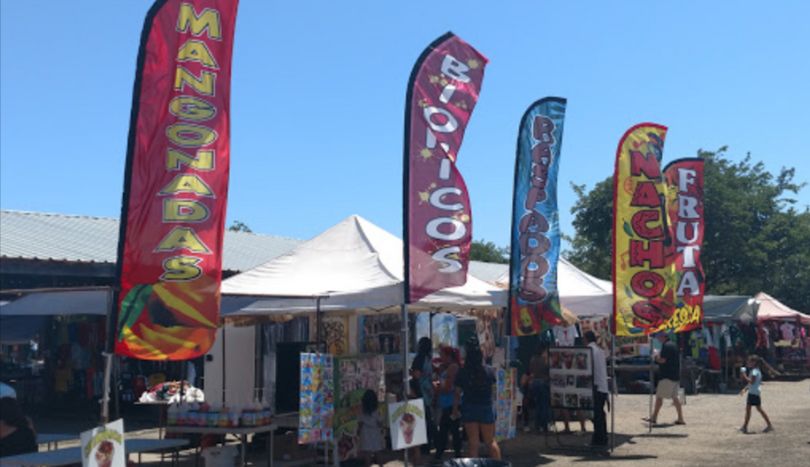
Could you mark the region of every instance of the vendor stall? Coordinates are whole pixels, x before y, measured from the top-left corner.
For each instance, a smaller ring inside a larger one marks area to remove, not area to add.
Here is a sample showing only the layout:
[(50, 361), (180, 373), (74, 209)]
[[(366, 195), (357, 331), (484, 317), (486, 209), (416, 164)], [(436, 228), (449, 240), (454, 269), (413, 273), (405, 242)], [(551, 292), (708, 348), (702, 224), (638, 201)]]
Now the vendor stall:
[(757, 328), (757, 352), (770, 364), (777, 367), (779, 371), (791, 374), (807, 374), (810, 370), (810, 316), (788, 307), (764, 292), (760, 292), (755, 298), (759, 304), (756, 318)]

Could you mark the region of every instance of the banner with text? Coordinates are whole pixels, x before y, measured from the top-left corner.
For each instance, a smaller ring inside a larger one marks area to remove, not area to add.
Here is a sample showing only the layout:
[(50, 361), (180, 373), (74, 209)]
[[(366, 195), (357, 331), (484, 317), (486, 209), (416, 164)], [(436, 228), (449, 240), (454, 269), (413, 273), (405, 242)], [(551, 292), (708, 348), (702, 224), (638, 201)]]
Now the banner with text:
[(621, 139), (617, 150), (614, 179), (613, 268), (614, 310), (613, 331), (616, 336), (633, 336), (649, 334), (659, 329), (673, 315), (675, 283), (674, 264), (668, 256), (672, 246), (666, 197), (667, 191), (660, 165), (663, 154), (666, 127), (650, 123), (643, 123), (630, 128)]
[(538, 334), (541, 330), (541, 323), (558, 324), (562, 322), (557, 281), (557, 269), (560, 247), (559, 215), (557, 203), (557, 178), (562, 141), (566, 102), (565, 98), (547, 97), (532, 104), (521, 118), (517, 146), (514, 186), (511, 239), (509, 306), (513, 335), (519, 336)]
[(205, 354), (212, 344), (219, 321), (222, 250), (229, 167), (229, 116), (231, 61), (237, 0), (159, 0), (149, 9), (142, 34), (133, 97), (119, 238), (117, 279), (120, 286), (115, 302), (117, 313), (115, 352), (124, 356), (152, 360), (186, 360)]
[(447, 33), (428, 46), (416, 62), (409, 81), (406, 104), (403, 181), (403, 217), (405, 272), (405, 301), (411, 303), (444, 288), (464, 285), (466, 281), (472, 232), (471, 208), (466, 185), (455, 164), (466, 127), (478, 99), (487, 59), (473, 48), (452, 33)]
[(674, 262), (677, 285), (675, 311), (671, 318), (662, 326), (662, 331), (683, 332), (698, 328), (702, 325), (703, 315), (703, 301), (705, 286), (705, 277), (701, 262), (701, 251), (704, 234), (704, 214), (703, 203), (704, 161), (699, 158), (687, 158), (670, 162), (664, 171), (668, 192), (668, 207), (671, 223), (670, 227), (674, 250), (669, 255)]

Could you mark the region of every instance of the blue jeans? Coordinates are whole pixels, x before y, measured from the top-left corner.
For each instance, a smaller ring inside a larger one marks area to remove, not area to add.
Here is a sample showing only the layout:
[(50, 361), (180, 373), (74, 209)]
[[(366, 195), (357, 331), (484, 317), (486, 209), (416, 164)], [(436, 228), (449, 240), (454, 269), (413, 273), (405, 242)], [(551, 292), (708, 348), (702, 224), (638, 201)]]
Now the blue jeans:
[(550, 408), (550, 386), (548, 380), (542, 380), (536, 379), (531, 381), (531, 393), (533, 394), (536, 412), (535, 427), (537, 429), (547, 429), (550, 418), (551, 411)]

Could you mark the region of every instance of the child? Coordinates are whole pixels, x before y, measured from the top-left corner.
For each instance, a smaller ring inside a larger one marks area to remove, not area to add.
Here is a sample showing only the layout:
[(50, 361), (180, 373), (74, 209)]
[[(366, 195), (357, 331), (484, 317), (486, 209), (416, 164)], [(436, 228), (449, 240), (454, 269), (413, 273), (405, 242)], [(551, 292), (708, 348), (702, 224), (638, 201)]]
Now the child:
[(748, 433), (748, 425), (751, 414), (751, 407), (755, 406), (766, 422), (767, 425), (763, 432), (764, 434), (773, 430), (772, 425), (767, 415), (761, 407), (760, 386), (762, 381), (762, 373), (760, 367), (761, 361), (759, 356), (755, 355), (748, 356), (749, 369), (746, 371), (745, 367), (741, 368), (741, 375), (748, 385), (743, 391), (748, 390), (745, 418), (744, 425), (739, 429), (743, 433)]
[(377, 395), (374, 391), (369, 389), (364, 394), (362, 400), (362, 414), (358, 417), (359, 449), (364, 457), (366, 467), (370, 466), (372, 462), (379, 464), (377, 456), (377, 452), (384, 450), (385, 444), (382, 434), (382, 423), (379, 416)]

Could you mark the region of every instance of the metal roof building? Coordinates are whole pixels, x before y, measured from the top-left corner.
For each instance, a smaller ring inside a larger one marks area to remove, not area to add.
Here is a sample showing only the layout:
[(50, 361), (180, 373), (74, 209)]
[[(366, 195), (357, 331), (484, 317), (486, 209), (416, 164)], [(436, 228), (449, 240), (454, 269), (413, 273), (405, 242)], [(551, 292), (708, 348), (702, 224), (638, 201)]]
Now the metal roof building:
[[(110, 218), (20, 211), (2, 210), (0, 214), (0, 289), (94, 285), (111, 285), (115, 271), (119, 226), (118, 219)], [(226, 277), (266, 262), (289, 251), (302, 241), (297, 239), (226, 230), (223, 257), (223, 272)]]

